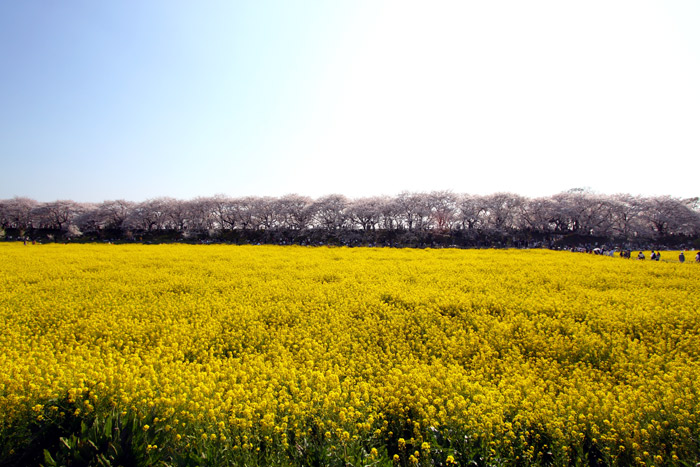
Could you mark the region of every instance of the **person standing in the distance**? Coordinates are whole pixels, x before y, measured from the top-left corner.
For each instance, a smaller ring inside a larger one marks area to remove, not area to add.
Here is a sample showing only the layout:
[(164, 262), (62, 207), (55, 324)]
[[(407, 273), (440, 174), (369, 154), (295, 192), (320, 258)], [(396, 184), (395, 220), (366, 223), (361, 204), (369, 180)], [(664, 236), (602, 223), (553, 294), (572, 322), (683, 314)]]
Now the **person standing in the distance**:
[(684, 252), (681, 252), (679, 256), (679, 259), (680, 263), (684, 263), (685, 259), (685, 257)]

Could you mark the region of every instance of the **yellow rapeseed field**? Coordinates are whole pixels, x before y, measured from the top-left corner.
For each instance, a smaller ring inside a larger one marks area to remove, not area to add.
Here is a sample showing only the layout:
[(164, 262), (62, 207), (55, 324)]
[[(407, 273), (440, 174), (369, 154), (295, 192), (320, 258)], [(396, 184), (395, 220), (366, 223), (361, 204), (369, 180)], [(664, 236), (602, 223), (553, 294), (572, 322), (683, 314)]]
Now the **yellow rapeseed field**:
[(170, 464), (465, 465), (522, 465), (586, 463), (605, 465), (693, 465), (700, 460), (700, 268), (689, 253), (685, 265), (676, 262), (677, 252), (663, 252), (660, 262), (537, 250), (440, 250), (201, 245), (28, 245), (0, 243), (0, 445), (0, 461), (17, 462), (27, 449), (47, 449), (43, 462), (87, 448), (87, 442), (70, 444), (69, 433), (58, 433), (62, 443), (51, 442), (49, 427), (77, 425), (77, 437), (89, 438), (100, 420), (131, 429), (140, 444), (132, 449), (137, 462)]

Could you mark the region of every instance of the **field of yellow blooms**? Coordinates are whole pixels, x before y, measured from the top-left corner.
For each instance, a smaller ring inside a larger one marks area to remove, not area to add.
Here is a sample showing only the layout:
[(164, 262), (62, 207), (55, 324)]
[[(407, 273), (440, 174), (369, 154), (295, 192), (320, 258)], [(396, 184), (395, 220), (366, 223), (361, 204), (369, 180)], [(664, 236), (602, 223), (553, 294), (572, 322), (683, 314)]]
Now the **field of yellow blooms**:
[(674, 261), (679, 252), (664, 252), (659, 262), (539, 250), (445, 250), (203, 245), (28, 245), (0, 243), (0, 464), (9, 465), (463, 465), (695, 465), (700, 459), (700, 268), (689, 253), (685, 265)]

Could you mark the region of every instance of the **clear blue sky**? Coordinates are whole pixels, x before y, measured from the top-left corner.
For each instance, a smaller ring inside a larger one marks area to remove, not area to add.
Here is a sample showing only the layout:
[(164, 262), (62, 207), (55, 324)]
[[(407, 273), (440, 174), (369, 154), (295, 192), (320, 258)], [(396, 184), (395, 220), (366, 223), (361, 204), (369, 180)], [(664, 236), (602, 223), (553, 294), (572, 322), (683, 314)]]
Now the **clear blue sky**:
[(293, 192), (313, 196), (335, 193), (357, 196), (440, 189), (474, 193), (512, 191), (529, 196), (550, 195), (576, 186), (606, 193), (700, 195), (697, 164), (700, 155), (700, 1), (553, 1), (436, 2), (363, 0), (313, 1), (121, 1), (115, 2), (30, 0), (0, 2), (0, 199), (23, 195), (42, 201), (61, 199), (96, 201), (121, 198), (138, 201), (162, 195), (185, 199), (216, 194), (277, 196)]

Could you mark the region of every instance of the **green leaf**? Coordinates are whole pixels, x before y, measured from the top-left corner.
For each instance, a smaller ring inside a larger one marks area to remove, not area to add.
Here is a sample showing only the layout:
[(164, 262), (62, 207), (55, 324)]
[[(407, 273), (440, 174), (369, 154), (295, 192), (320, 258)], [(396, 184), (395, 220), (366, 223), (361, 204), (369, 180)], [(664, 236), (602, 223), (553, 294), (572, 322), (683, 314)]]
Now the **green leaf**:
[(111, 415), (106, 417), (104, 425), (104, 433), (111, 439), (112, 430), (113, 422), (112, 416)]
[(98, 465), (103, 466), (111, 466), (111, 463), (109, 459), (103, 454), (99, 454), (97, 457), (98, 463)]
[(107, 450), (109, 451), (110, 449), (114, 451), (114, 455), (117, 456), (119, 455), (119, 450), (115, 444), (111, 442), (109, 442)]
[(44, 462), (45, 462), (47, 466), (56, 466), (57, 464), (56, 462), (51, 455), (48, 450), (44, 449), (43, 454), (44, 452)]
[(72, 450), (74, 448), (74, 444), (75, 444), (72, 438), (69, 440), (64, 439), (66, 438), (61, 437), (60, 439), (61, 443), (65, 445), (69, 450)]

